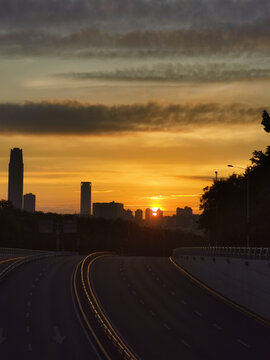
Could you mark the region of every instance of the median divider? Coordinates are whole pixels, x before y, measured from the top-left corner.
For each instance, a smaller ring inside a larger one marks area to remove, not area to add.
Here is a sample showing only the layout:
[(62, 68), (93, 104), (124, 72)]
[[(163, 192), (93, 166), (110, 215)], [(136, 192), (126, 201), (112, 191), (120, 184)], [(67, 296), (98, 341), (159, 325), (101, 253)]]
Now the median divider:
[(104, 357), (109, 360), (113, 359), (136, 360), (137, 358), (129, 347), (121, 338), (113, 327), (109, 320), (104, 313), (96, 297), (91, 284), (90, 277), (91, 266), (93, 265), (96, 260), (102, 257), (114, 255), (114, 253), (108, 252), (99, 252), (88, 255), (84, 260), (80, 262), (75, 270), (74, 275), (73, 284), (75, 296), (82, 318), (88, 330), (96, 342)]

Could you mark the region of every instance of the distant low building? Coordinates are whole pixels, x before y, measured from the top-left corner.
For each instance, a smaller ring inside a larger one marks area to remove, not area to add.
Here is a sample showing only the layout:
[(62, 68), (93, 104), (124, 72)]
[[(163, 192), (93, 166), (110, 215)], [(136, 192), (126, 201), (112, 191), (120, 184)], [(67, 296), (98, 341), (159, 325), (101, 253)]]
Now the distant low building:
[(36, 196), (34, 194), (30, 193), (24, 195), (24, 210), (28, 212), (33, 213), (36, 211)]
[(160, 223), (163, 217), (163, 211), (159, 209), (155, 209), (155, 210), (148, 208), (145, 211), (145, 220), (147, 224), (154, 225), (160, 225)]
[(93, 216), (97, 218), (99, 218), (110, 219), (115, 220), (119, 218), (124, 218), (125, 216), (124, 205), (121, 203), (117, 203), (113, 201), (114, 202), (106, 203), (94, 203), (93, 206)]
[(145, 218), (146, 222), (150, 221), (152, 217), (152, 210), (149, 208), (148, 207), (145, 211)]
[(141, 209), (137, 209), (135, 212), (135, 218), (136, 222), (141, 223), (143, 219), (143, 211)]
[(186, 206), (183, 210), (183, 208), (179, 208), (179, 206), (176, 210), (176, 216), (191, 216), (193, 215), (193, 211), (192, 208)]
[(133, 221), (134, 220), (133, 213), (130, 209), (125, 210), (124, 208), (124, 216), (123, 216), (126, 220), (131, 221)]

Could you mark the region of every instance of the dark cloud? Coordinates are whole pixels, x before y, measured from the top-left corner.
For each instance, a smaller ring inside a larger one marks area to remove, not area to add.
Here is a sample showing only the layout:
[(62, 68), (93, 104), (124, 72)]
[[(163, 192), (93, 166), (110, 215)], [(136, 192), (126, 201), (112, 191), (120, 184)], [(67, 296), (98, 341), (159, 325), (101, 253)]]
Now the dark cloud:
[(178, 55), (203, 55), (211, 53), (221, 53), (226, 54), (231, 53), (258, 52), (270, 54), (270, 20), (256, 26), (252, 25), (233, 29), (209, 29), (199, 30), (193, 29), (134, 31), (112, 33), (98, 28), (84, 28), (68, 34), (64, 34), (60, 32), (50, 32), (43, 30), (30, 30), (6, 32), (0, 33), (0, 55), (66, 55), (90, 57), (105, 57), (109, 58), (114, 57), (143, 57), (148, 56), (157, 57)]
[(256, 79), (270, 79), (270, 64), (265, 64), (260, 68), (259, 63), (256, 68), (244, 63), (236, 64), (229, 61), (225, 63), (215, 63), (214, 61), (210, 61), (204, 64), (200, 63), (189, 63), (185, 62), (181, 63), (161, 63), (150, 66), (145, 66), (139, 67), (118, 69), (113, 71), (74, 73), (55, 74), (56, 77), (70, 78), (79, 80), (98, 79), (128, 81), (168, 81), (172, 82), (187, 81), (212, 81), (216, 82), (221, 81), (249, 80)]
[(58, 28), (75, 28), (79, 25), (95, 25), (98, 23), (111, 29), (135, 28), (137, 29), (159, 27), (201, 28), (204, 27), (230, 27), (237, 23), (245, 24), (263, 21), (270, 13), (270, 7), (269, 0), (148, 0), (37, 0), (0, 0), (0, 20), (3, 27), (10, 28), (47, 28), (48, 26)]
[(228, 106), (223, 106), (216, 104), (181, 105), (175, 104), (164, 105), (154, 102), (146, 104), (124, 105), (113, 106), (97, 105), (73, 101), (55, 102), (27, 102), (23, 104), (0, 104), (0, 130), (2, 134), (68, 134), (91, 135), (129, 132), (172, 131), (196, 131), (202, 127), (209, 126), (228, 126), (241, 125), (245, 126), (249, 124), (260, 122), (261, 109), (236, 104)]
[(173, 175), (168, 175), (166, 176), (171, 177), (179, 179), (183, 179), (199, 181), (213, 181), (214, 176), (210, 176), (194, 175), (177, 175), (171, 174)]

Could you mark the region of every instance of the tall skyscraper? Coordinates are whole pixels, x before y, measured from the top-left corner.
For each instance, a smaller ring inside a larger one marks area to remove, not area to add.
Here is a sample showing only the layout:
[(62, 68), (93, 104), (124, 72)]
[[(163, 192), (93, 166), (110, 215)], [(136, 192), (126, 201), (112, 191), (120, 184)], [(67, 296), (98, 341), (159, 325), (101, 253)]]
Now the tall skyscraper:
[(24, 195), (24, 210), (28, 212), (34, 213), (35, 212), (36, 202), (36, 196), (34, 194), (30, 193)]
[(80, 215), (83, 216), (90, 216), (91, 214), (91, 182), (81, 182), (81, 200)]
[(22, 209), (23, 195), (23, 174), (24, 170), (23, 159), (23, 153), (22, 149), (16, 148), (12, 149), (11, 150), (10, 156), (9, 171), (8, 196), (8, 200), (12, 203), (15, 208)]

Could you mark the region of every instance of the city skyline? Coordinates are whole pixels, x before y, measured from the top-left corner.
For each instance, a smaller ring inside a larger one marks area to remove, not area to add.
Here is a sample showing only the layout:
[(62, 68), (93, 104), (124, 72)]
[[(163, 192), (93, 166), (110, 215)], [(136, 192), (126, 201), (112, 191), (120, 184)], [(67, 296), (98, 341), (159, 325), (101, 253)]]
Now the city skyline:
[[(155, 2), (146, 0), (122, 1), (116, 6), (111, 0), (102, 1), (99, 5), (90, 1), (58, 2), (48, 1), (45, 8), (39, 0), (33, 4), (27, 1), (20, 7), (9, 5), (1, 15), (3, 33), (0, 38), (0, 65), (1, 69), (0, 104), (0, 197), (5, 198), (7, 185), (6, 168), (8, 149), (17, 146), (24, 149), (27, 155), (27, 173), (25, 177), (25, 191), (37, 193), (39, 210), (67, 213), (79, 211), (79, 183), (86, 178), (94, 182), (93, 195), (96, 201), (118, 201), (133, 209), (157, 206), (170, 213), (177, 207), (190, 206), (198, 213), (200, 196), (205, 186), (210, 185), (216, 170), (221, 178), (231, 174), (228, 163), (246, 167), (254, 149), (264, 150), (268, 144), (268, 137), (260, 126), (262, 109), (270, 110), (268, 91), (270, 80), (269, 49), (269, 4), (266, 0), (234, 1), (211, 0)], [(71, 14), (76, 14), (76, 22)]]
[[(201, 193), (195, 194), (175, 194), (157, 195), (141, 197), (139, 202), (136, 198), (134, 203), (125, 200), (125, 198), (121, 194), (127, 192), (122, 188), (120, 193), (115, 191), (102, 188), (97, 184), (98, 189), (95, 190), (95, 182), (94, 185), (94, 191), (91, 186), (91, 193), (93, 193), (94, 198), (93, 202), (109, 202), (118, 201), (133, 211), (134, 214), (137, 209), (141, 209), (144, 211), (148, 208), (158, 208), (162, 210), (167, 217), (173, 215), (178, 207), (190, 206), (196, 214), (200, 213), (199, 208), (199, 200), (204, 187), (210, 184), (217, 175), (216, 173), (211, 176), (201, 176), (195, 177), (195, 181), (202, 183)], [(53, 212), (66, 214), (73, 213), (80, 213), (80, 207), (81, 197), (80, 190), (78, 190), (78, 182), (74, 183), (74, 179), (71, 175), (72, 181), (66, 180), (64, 175), (57, 172), (56, 176), (52, 176), (52, 180), (59, 176), (59, 180), (65, 179), (65, 186), (73, 189), (73, 194), (76, 194), (76, 200), (73, 195), (73, 203), (65, 207), (60, 207), (61, 200), (56, 197), (53, 200), (53, 205), (46, 206), (42, 206), (42, 202), (49, 202), (43, 194), (46, 194), (48, 184), (38, 185), (36, 192), (41, 200), (36, 211)], [(32, 177), (31, 170), (24, 173), (24, 185), (29, 192), (34, 187), (35, 189), (35, 184), (30, 183), (30, 187), (27, 180)], [(6, 183), (3, 180), (0, 185), (2, 189), (2, 194), (0, 191), (0, 197), (4, 199), (8, 198), (4, 193), (3, 189)], [(225, 167), (222, 172), (218, 172), (218, 176), (225, 174), (227, 175), (228, 171)], [(51, 188), (53, 191), (53, 182), (49, 182)], [(106, 172), (100, 172), (101, 177)], [(57, 181), (55, 184), (56, 188), (59, 184)], [(76, 173), (76, 179), (80, 173)], [(175, 205), (170, 207), (170, 203)], [(25, 168), (28, 168), (27, 163)], [(46, 173), (44, 177), (46, 180)], [(82, 184), (81, 180), (78, 181)]]

